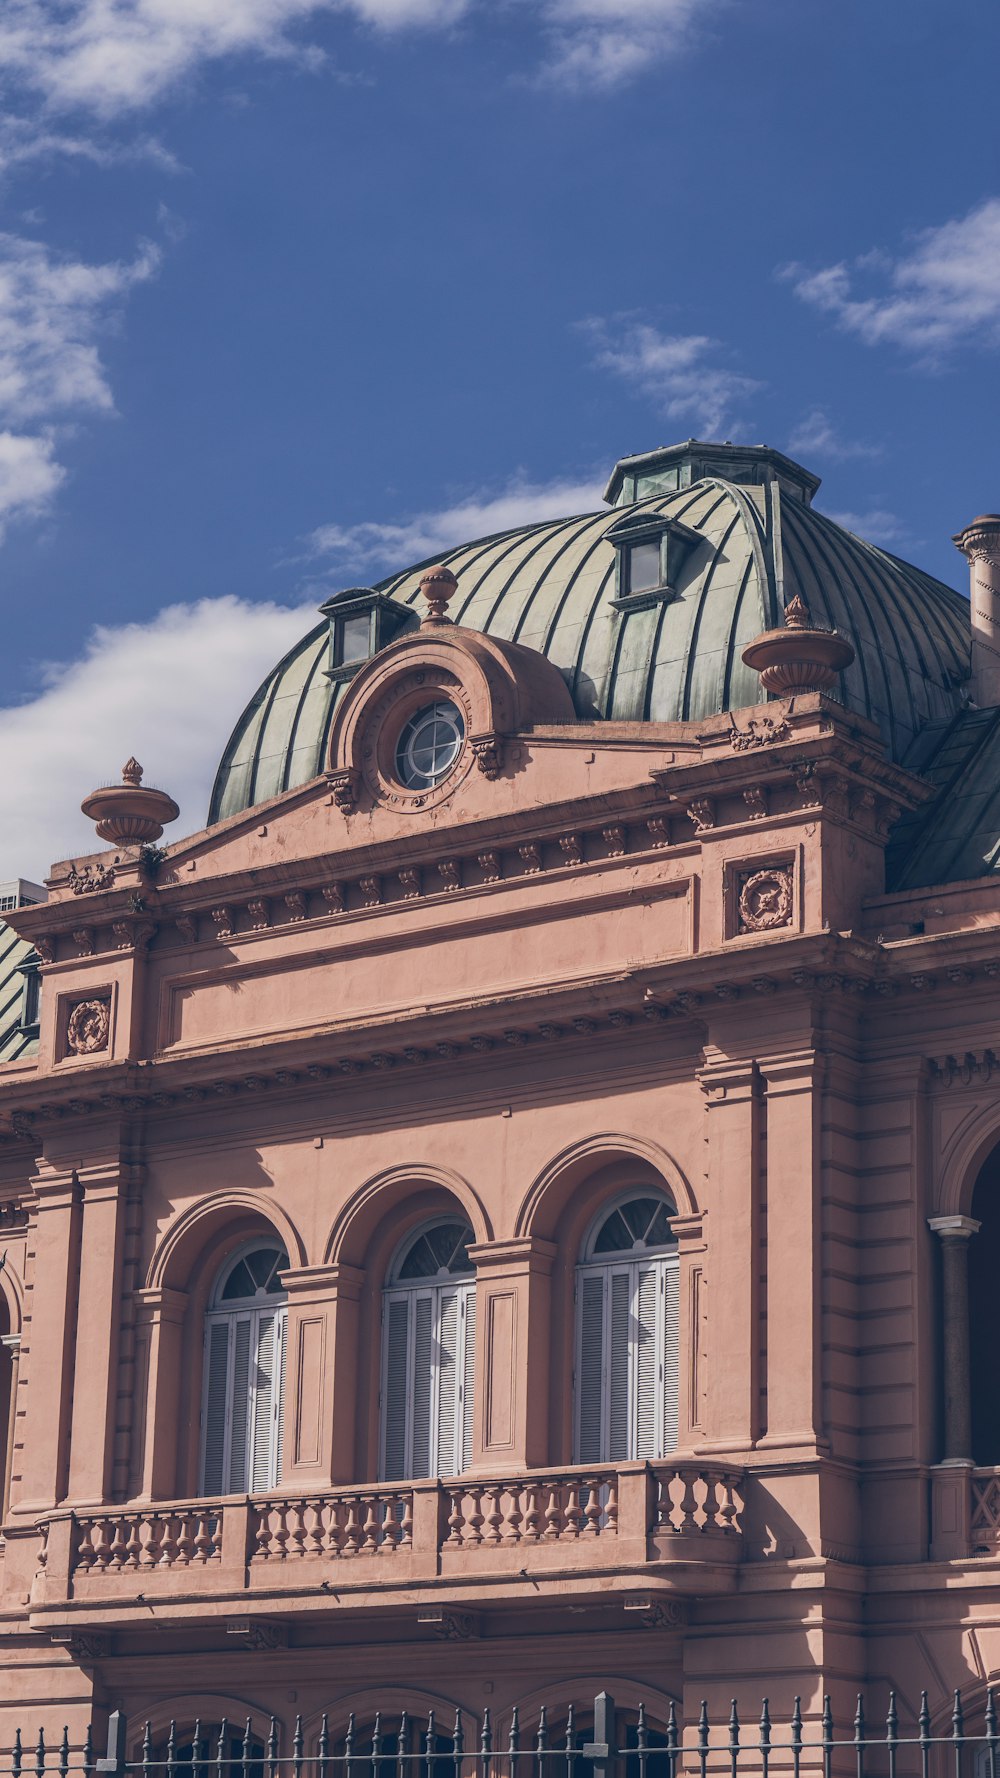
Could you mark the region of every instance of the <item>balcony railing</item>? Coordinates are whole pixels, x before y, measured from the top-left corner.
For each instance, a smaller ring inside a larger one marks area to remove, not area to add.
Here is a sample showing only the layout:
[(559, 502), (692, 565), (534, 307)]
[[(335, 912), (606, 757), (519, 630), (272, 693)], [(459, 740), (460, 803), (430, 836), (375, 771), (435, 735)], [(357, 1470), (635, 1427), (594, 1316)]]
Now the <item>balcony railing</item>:
[(713, 1464), (665, 1462), (530, 1472), (515, 1476), (449, 1480), (112, 1508), (94, 1512), (60, 1512), (39, 1523), (43, 1539), (31, 1605), (46, 1615), (63, 1604), (103, 1606), (176, 1600), (193, 1595), (242, 1600), (288, 1590), (292, 1578), (337, 1569), (336, 1589), (363, 1592), (457, 1578), (504, 1582), (549, 1570), (635, 1574), (650, 1565), (687, 1564), (728, 1569), (739, 1559), (742, 1541), (742, 1472)]

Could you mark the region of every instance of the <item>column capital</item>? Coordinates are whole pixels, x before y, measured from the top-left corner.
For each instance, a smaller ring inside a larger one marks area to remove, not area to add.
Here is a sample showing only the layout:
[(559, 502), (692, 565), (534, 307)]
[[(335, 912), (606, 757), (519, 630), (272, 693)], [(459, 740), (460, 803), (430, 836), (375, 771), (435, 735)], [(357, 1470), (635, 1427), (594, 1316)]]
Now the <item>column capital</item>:
[(132, 1292), (139, 1317), (144, 1323), (159, 1319), (174, 1322), (181, 1322), (190, 1299), (188, 1293), (168, 1287), (142, 1287)]
[(0, 1336), (0, 1343), (10, 1351), (13, 1361), (17, 1361), (22, 1335), (19, 1333)]
[(536, 1235), (517, 1238), (471, 1244), (468, 1253), (478, 1272), (539, 1270), (550, 1272), (558, 1250), (556, 1244)]
[(280, 1281), (289, 1298), (314, 1297), (332, 1299), (342, 1295), (354, 1300), (359, 1297), (366, 1278), (365, 1271), (346, 1262), (336, 1262), (326, 1265), (283, 1269), (280, 1274)]
[(931, 1217), (927, 1219), (927, 1227), (943, 1240), (948, 1238), (967, 1239), (981, 1231), (981, 1223), (972, 1218), (956, 1214)]

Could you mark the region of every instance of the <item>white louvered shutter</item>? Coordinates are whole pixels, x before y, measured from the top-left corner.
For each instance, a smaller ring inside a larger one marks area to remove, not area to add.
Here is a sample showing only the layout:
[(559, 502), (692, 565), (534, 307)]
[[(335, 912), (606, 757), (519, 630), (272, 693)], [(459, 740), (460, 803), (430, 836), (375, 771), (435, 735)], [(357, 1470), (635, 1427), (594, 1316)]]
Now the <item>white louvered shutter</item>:
[(231, 1432), (225, 1491), (233, 1493), (247, 1492), (249, 1485), (249, 1471), (251, 1363), (254, 1316), (247, 1314), (238, 1317), (231, 1323), (233, 1331), (233, 1357), (229, 1387), (229, 1412)]
[(663, 1352), (663, 1439), (662, 1454), (666, 1455), (676, 1449), (678, 1441), (679, 1367), (680, 1336), (679, 1269), (677, 1263), (667, 1261), (664, 1266), (664, 1329)]
[(210, 1323), (206, 1330), (205, 1382), (203, 1392), (204, 1412), (203, 1443), (203, 1489), (206, 1494), (217, 1495), (226, 1492), (225, 1478), (229, 1392), (229, 1360), (230, 1330), (227, 1321)]
[(577, 1374), (576, 1378), (579, 1456), (582, 1463), (600, 1463), (603, 1459), (605, 1275), (602, 1271), (581, 1274), (579, 1281), (579, 1336)]
[(272, 1486), (272, 1453), (274, 1438), (278, 1378), (276, 1361), (278, 1354), (276, 1332), (277, 1317), (273, 1313), (257, 1316), (255, 1362), (254, 1367), (251, 1469), (253, 1493), (263, 1492)]
[(660, 1455), (661, 1436), (660, 1413), (662, 1398), (662, 1339), (657, 1338), (659, 1320), (662, 1314), (662, 1268), (654, 1263), (635, 1267), (634, 1322), (631, 1331), (633, 1347), (633, 1369), (635, 1393), (635, 1428), (634, 1447), (629, 1455), (637, 1460), (654, 1459)]
[(443, 1290), (438, 1293), (437, 1310), (438, 1329), (433, 1362), (436, 1370), (437, 1409), (436, 1414), (436, 1451), (431, 1452), (432, 1466), (424, 1473), (453, 1476), (460, 1467), (458, 1428), (459, 1402), (459, 1342), (460, 1296), (457, 1290)]
[(475, 1389), (475, 1357), (477, 1300), (475, 1284), (464, 1290), (465, 1311), (461, 1385), (462, 1401), (461, 1423), (462, 1432), (461, 1471), (471, 1468), (472, 1460)]
[(410, 1400), (412, 1416), (411, 1453), (407, 1474), (414, 1478), (424, 1478), (432, 1475), (432, 1454), (435, 1404), (434, 1325), (434, 1299), (430, 1292), (416, 1296), (414, 1303), (414, 1349), (412, 1394)]
[(276, 1420), (275, 1451), (273, 1470), (273, 1486), (279, 1484), (282, 1478), (283, 1464), (285, 1417), (288, 1330), (287, 1311), (281, 1311), (277, 1317), (276, 1324), (278, 1395)]
[(608, 1446), (606, 1456), (602, 1452), (602, 1461), (627, 1461), (632, 1457), (631, 1438), (633, 1410), (630, 1398), (630, 1347), (632, 1282), (629, 1268), (611, 1271), (610, 1288), (608, 1387)]
[(385, 1353), (383, 1372), (383, 1475), (386, 1480), (398, 1480), (407, 1476), (408, 1364), (410, 1342), (409, 1327), (409, 1300), (405, 1297), (389, 1298), (386, 1306)]

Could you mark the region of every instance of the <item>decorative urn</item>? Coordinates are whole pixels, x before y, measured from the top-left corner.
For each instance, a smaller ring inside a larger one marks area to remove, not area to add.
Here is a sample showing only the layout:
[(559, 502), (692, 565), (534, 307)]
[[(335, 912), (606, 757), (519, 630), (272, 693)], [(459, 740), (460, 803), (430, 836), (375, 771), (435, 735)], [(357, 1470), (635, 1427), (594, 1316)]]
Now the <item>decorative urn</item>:
[(804, 601), (796, 594), (785, 609), (783, 626), (763, 633), (743, 648), (741, 657), (746, 666), (760, 674), (761, 682), (767, 692), (784, 697), (810, 692), (828, 692), (835, 686), (839, 673), (855, 659), (855, 650), (850, 641), (836, 632), (814, 626)]
[(162, 835), (165, 825), (177, 819), (180, 811), (173, 799), (164, 792), (142, 784), (143, 769), (134, 758), (130, 758), (122, 770), (122, 782), (118, 785), (101, 787), (88, 795), (81, 805), (83, 813), (96, 823), (97, 834), (103, 839), (120, 846), (135, 846), (156, 841)]

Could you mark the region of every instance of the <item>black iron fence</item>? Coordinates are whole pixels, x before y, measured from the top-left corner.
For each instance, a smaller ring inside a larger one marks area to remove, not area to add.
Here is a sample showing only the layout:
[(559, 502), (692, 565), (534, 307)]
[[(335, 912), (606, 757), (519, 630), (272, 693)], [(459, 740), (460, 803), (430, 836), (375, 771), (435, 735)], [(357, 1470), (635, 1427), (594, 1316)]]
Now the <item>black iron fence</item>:
[(57, 1740), (17, 1733), (9, 1753), (0, 1756), (0, 1778), (130, 1778), (357, 1778), (747, 1778), (751, 1775), (822, 1778), (1000, 1778), (1000, 1737), (993, 1689), (973, 1712), (956, 1690), (946, 1721), (934, 1723), (925, 1691), (914, 1720), (902, 1723), (893, 1692), (884, 1717), (869, 1723), (861, 1694), (852, 1721), (836, 1724), (828, 1696), (818, 1717), (804, 1718), (799, 1697), (787, 1721), (773, 1722), (766, 1697), (757, 1721), (741, 1721), (735, 1700), (726, 1720), (712, 1723), (704, 1701), (696, 1720), (683, 1724), (672, 1704), (665, 1719), (652, 1723), (642, 1705), (634, 1712), (617, 1711), (612, 1696), (602, 1691), (585, 1714), (570, 1707), (542, 1708), (525, 1724), (516, 1708), (506, 1714), (502, 1733), (496, 1734), (489, 1710), (476, 1720), (461, 1710), (445, 1725), (432, 1709), (426, 1717), (376, 1714), (360, 1725), (351, 1713), (336, 1731), (325, 1714), (307, 1735), (300, 1715), (284, 1734), (273, 1716), (265, 1733), (251, 1723), (172, 1722), (158, 1735), (147, 1721), (131, 1738), (123, 1711), (115, 1710), (108, 1720), (106, 1747), (99, 1752), (91, 1728), (80, 1745), (73, 1746), (67, 1728)]

